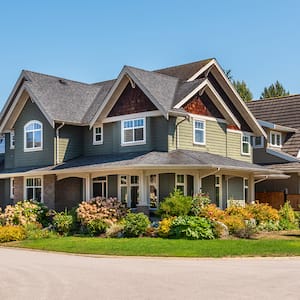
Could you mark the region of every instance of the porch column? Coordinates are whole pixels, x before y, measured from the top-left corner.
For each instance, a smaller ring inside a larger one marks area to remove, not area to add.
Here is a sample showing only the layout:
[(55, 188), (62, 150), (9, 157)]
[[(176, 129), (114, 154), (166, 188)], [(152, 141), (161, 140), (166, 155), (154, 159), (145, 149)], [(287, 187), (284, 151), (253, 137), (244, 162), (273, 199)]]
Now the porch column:
[(142, 212), (147, 215), (149, 215), (148, 195), (148, 185), (147, 176), (146, 176), (144, 171), (143, 170), (140, 174), (140, 192), (139, 190), (140, 196), (139, 203), (137, 206), (137, 210), (138, 212)]
[(255, 189), (254, 176), (252, 175), (250, 175), (248, 181), (248, 187), (249, 197), (248, 202), (250, 203), (254, 201), (255, 201)]
[(44, 175), (43, 180), (43, 200), (45, 205), (50, 209), (55, 209), (55, 191), (56, 175), (52, 174), (48, 175)]
[(26, 200), (24, 194), (24, 177), (14, 177), (14, 204), (20, 201)]
[(194, 176), (194, 193), (195, 195), (201, 192), (201, 184), (200, 180), (201, 181), (199, 173), (195, 173)]
[(86, 201), (90, 200), (91, 196), (91, 178), (90, 174), (87, 174), (84, 180), (84, 195), (85, 201)]

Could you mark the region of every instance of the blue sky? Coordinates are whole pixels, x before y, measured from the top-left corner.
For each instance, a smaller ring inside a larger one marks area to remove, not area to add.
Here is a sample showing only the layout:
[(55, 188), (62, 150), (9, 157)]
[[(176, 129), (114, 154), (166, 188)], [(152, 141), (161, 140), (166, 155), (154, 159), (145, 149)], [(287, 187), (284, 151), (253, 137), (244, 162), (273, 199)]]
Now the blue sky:
[(300, 20), (299, 16), (300, 1), (287, 0), (283, 1), (272, 0), (258, 1), (229, 0), (201, 1), (188, 0), (112, 1), (47, 0), (41, 1), (35, 0), (19, 1), (1, 1), (0, 8), (0, 107), (4, 104), (22, 69), (26, 69), (85, 82), (95, 82), (110, 79), (117, 76), (123, 65), (131, 65), (149, 70), (215, 57), (224, 69), (231, 69), (235, 80), (245, 80), (255, 97), (258, 98), (264, 87), (278, 80), (293, 94), (300, 93)]

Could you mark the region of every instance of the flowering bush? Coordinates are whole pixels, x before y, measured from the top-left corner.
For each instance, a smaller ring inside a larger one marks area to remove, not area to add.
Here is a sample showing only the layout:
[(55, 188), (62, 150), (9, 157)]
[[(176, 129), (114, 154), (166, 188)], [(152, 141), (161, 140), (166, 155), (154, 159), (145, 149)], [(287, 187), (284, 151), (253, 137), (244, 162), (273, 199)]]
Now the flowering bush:
[(199, 216), (204, 217), (212, 221), (221, 221), (225, 215), (225, 212), (219, 208), (214, 204), (210, 204), (205, 206), (200, 210), (199, 215)]
[(299, 227), (299, 225), (297, 220), (296, 215), (294, 211), (289, 202), (287, 202), (280, 208), (279, 213), (280, 218), (279, 222), (280, 228), (281, 230), (285, 230), (298, 229)]
[(245, 209), (248, 213), (252, 215), (252, 218), (254, 218), (258, 224), (271, 221), (275, 222), (279, 220), (279, 216), (278, 211), (266, 203), (255, 203), (246, 206)]
[(170, 229), (172, 222), (176, 217), (168, 217), (170, 218), (165, 218), (163, 219), (159, 222), (158, 233), (159, 236), (165, 238), (169, 236)]
[(196, 194), (198, 195), (193, 196), (192, 203), (191, 207), (190, 214), (195, 216), (199, 216), (202, 210), (203, 209), (208, 206), (211, 202), (208, 195), (203, 193)]
[(102, 220), (108, 225), (115, 223), (125, 216), (127, 212), (127, 210), (124, 205), (115, 198), (111, 198), (107, 199), (99, 197), (95, 197), (88, 201), (83, 201), (79, 206), (76, 211), (77, 213), (77, 217), (81, 223), (81, 224), (86, 226), (88, 223), (94, 220)]
[(0, 220), (3, 225), (25, 225), (31, 223), (39, 223), (46, 226), (48, 221), (48, 214), (47, 216), (48, 211), (47, 207), (43, 204), (33, 200), (26, 200), (15, 203), (15, 205), (7, 205), (3, 213), (0, 213)]
[(56, 213), (53, 218), (53, 223), (54, 227), (58, 233), (65, 235), (68, 235), (72, 228), (73, 224), (73, 217), (66, 212), (59, 212), (61, 213)]
[(9, 226), (0, 226), (0, 243), (13, 241), (22, 240), (26, 238), (26, 232), (24, 228), (25, 227), (19, 226), (7, 225)]
[(233, 234), (245, 229), (246, 224), (243, 218), (239, 216), (235, 215), (225, 215), (222, 220), (222, 221), (228, 228), (230, 234)]
[(233, 205), (225, 209), (225, 214), (231, 216), (236, 216), (240, 217), (244, 220), (249, 220), (253, 218), (253, 217), (252, 213), (248, 211), (245, 207), (238, 205)]

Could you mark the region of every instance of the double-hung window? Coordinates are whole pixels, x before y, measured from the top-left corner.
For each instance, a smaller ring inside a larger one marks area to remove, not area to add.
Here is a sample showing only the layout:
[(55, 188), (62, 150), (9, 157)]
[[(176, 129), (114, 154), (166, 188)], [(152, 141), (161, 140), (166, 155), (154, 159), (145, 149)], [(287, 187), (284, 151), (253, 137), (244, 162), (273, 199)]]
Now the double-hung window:
[(28, 200), (35, 200), (39, 202), (43, 201), (42, 200), (42, 178), (40, 177), (35, 177), (31, 178), (25, 178), (25, 199)]
[(121, 134), (122, 138), (122, 144), (125, 145), (144, 143), (145, 143), (146, 139), (145, 138), (145, 118), (138, 118), (140, 119), (124, 120), (122, 122), (122, 130)]
[(199, 120), (194, 120), (194, 142), (195, 144), (204, 145), (205, 143), (205, 121)]
[(14, 131), (11, 131), (10, 134), (10, 149), (14, 149), (15, 147), (15, 135)]
[(122, 203), (127, 204), (128, 207), (132, 208), (136, 208), (139, 203), (139, 176), (120, 175), (119, 179), (120, 187), (119, 193), (119, 197)]
[(253, 147), (256, 148), (263, 148), (264, 146), (264, 140), (263, 136), (255, 136), (257, 137), (253, 137)]
[(103, 142), (103, 126), (98, 126), (100, 127), (94, 127), (93, 130), (93, 144), (95, 145), (104, 143)]
[(270, 134), (270, 145), (274, 147), (281, 147), (282, 145), (282, 136), (280, 132), (271, 131)]
[(242, 149), (241, 153), (244, 155), (250, 155), (250, 136), (248, 135), (242, 135), (242, 140), (241, 151)]
[(42, 123), (38, 121), (34, 120), (27, 123), (24, 127), (24, 151), (33, 151), (42, 150), (43, 136), (43, 130)]

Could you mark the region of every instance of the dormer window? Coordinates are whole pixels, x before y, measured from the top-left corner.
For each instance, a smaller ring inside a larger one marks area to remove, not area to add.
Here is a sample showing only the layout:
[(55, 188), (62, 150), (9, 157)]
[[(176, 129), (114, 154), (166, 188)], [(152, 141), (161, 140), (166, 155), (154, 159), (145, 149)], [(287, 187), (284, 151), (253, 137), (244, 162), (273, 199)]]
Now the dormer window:
[(274, 147), (281, 147), (282, 145), (282, 136), (280, 132), (271, 131), (270, 134), (270, 145)]
[(146, 140), (145, 137), (145, 118), (138, 118), (140, 119), (124, 120), (122, 122), (122, 128), (121, 137), (122, 145), (144, 144)]
[(253, 137), (253, 147), (256, 148), (263, 148), (264, 146), (264, 141), (263, 136), (257, 136)]
[(10, 149), (14, 149), (15, 147), (15, 135), (14, 131), (11, 131), (10, 134)]
[(250, 155), (250, 136), (248, 135), (242, 135), (242, 143), (241, 147), (242, 149), (241, 154), (244, 155)]
[(31, 151), (37, 151), (42, 150), (43, 136), (43, 127), (41, 122), (35, 120), (28, 122), (24, 127), (24, 151), (28, 152)]
[(94, 127), (93, 130), (93, 143), (94, 145), (103, 144), (103, 126), (97, 126), (99, 127)]

